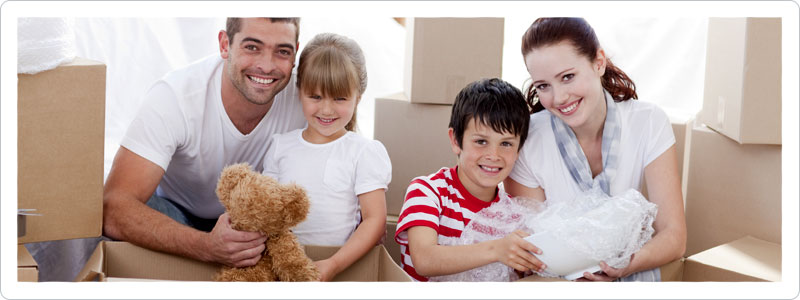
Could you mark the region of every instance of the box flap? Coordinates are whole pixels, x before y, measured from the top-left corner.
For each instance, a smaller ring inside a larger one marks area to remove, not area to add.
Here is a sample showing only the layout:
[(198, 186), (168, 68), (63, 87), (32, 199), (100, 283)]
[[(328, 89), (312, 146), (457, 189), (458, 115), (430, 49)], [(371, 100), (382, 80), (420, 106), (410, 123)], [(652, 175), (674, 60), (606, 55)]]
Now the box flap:
[(150, 279), (198, 281), (211, 281), (221, 266), (217, 264), (204, 262), (142, 248), (126, 242), (107, 242), (105, 248), (105, 277), (116, 277)]
[(683, 277), (684, 267), (684, 258), (680, 258), (675, 260), (660, 267), (659, 268), (660, 273), (662, 282), (667, 281), (682, 281)]
[[(126, 242), (111, 242), (103, 241), (98, 246), (83, 269), (76, 278), (76, 281), (110, 280), (119, 281), (135, 281), (143, 279), (152, 280), (202, 281), (211, 281), (221, 265), (203, 262), (150, 250), (142, 248)], [(388, 281), (412, 281), (399, 267), (393, 263), (382, 246), (376, 246), (359, 260), (336, 276), (332, 281), (378, 281), (382, 276)], [(310, 245), (305, 247), (306, 254), (313, 260), (325, 259), (333, 255), (340, 248), (336, 247), (314, 246)]]
[(38, 265), (30, 253), (24, 245), (18, 245), (18, 249), (17, 253), (18, 259), (18, 267), (29, 267), (38, 268)]
[(74, 280), (75, 281), (102, 281), (103, 277), (97, 277), (103, 273), (104, 251), (106, 241), (100, 241), (90, 257), (87, 261), (83, 268), (78, 274)]
[(77, 58), (71, 62), (50, 70), (32, 75), (18, 73), (18, 209), (34, 209), (43, 216), (31, 216), (27, 218), (25, 235), (18, 239), (18, 243), (24, 243), (100, 236), (102, 228), (102, 203), (106, 66), (98, 62)]
[(381, 246), (374, 248), (373, 251), (377, 249), (379, 253), (379, 266), (378, 281), (387, 282), (408, 282), (412, 281), (411, 277), (395, 263), (385, 247)]
[(747, 236), (738, 240), (712, 248), (687, 258), (684, 273), (684, 281), (781, 281), (781, 245)]

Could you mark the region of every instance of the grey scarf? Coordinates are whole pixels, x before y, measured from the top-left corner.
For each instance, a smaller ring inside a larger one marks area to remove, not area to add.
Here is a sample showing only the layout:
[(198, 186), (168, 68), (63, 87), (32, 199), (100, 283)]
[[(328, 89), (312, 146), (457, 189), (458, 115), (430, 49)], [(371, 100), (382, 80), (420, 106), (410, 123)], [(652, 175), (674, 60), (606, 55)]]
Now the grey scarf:
[(594, 184), (599, 184), (601, 188), (606, 194), (610, 195), (610, 183), (615, 176), (618, 162), (618, 150), (621, 136), (616, 104), (608, 91), (604, 91), (607, 109), (603, 132), (602, 143), (602, 157), (603, 171), (593, 179), (591, 169), (587, 159), (573, 131), (559, 118), (555, 114), (551, 114), (551, 122), (555, 136), (556, 142), (561, 155), (572, 177), (584, 192), (590, 190)]

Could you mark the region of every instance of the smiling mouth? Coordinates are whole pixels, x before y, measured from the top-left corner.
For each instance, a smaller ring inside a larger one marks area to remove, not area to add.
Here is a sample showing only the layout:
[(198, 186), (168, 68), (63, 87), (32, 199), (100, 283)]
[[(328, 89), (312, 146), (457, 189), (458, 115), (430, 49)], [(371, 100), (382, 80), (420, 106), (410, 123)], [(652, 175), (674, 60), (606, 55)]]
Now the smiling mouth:
[(494, 173), (498, 172), (503, 169), (499, 167), (490, 167), (482, 165), (480, 165), (480, 168), (485, 171), (488, 172)]
[(246, 76), (252, 81), (259, 84), (270, 84), (276, 81), (277, 80), (273, 78), (273, 79), (262, 78), (250, 75)]
[(563, 114), (568, 114), (574, 111), (580, 103), (583, 100), (581, 99), (574, 102), (570, 105), (566, 107), (561, 108), (557, 109)]
[(338, 118), (325, 118), (317, 117), (317, 118), (320, 122), (321, 123), (325, 125), (328, 125), (334, 122)]

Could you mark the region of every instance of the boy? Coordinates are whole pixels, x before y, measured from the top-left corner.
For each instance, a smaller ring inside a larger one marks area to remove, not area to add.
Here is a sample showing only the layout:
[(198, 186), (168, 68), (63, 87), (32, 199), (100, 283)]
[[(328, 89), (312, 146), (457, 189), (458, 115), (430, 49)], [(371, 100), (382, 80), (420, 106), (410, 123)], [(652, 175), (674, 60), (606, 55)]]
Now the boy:
[(448, 132), (452, 149), (459, 159), (455, 168), (443, 168), (434, 174), (415, 178), (408, 187), (404, 204), (399, 217), (395, 239), (400, 245), (402, 256), (401, 266), (416, 281), (428, 281), (427, 277), (454, 274), (495, 262), (500, 262), (519, 271), (543, 270), (545, 266), (528, 251), (540, 253), (539, 249), (522, 238), (528, 235), (520, 230), (501, 239), (482, 242), (473, 245), (447, 246), (439, 245), (439, 241), (457, 239), (477, 212), (499, 200), (499, 184), (509, 175), (527, 136), (529, 121), (529, 110), (520, 90), (501, 80), (496, 78), (480, 80), (467, 85), (456, 97), (453, 107)]

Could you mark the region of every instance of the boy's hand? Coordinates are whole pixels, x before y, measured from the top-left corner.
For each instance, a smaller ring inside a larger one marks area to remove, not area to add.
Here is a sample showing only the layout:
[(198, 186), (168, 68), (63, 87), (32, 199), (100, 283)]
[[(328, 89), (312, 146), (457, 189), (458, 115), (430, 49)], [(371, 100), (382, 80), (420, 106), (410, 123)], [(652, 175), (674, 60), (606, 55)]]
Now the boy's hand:
[(524, 239), (528, 234), (522, 231), (518, 230), (497, 241), (493, 249), (496, 260), (518, 271), (523, 272), (534, 270), (540, 271), (546, 268), (544, 264), (534, 256), (531, 252), (541, 254), (541, 250)]

